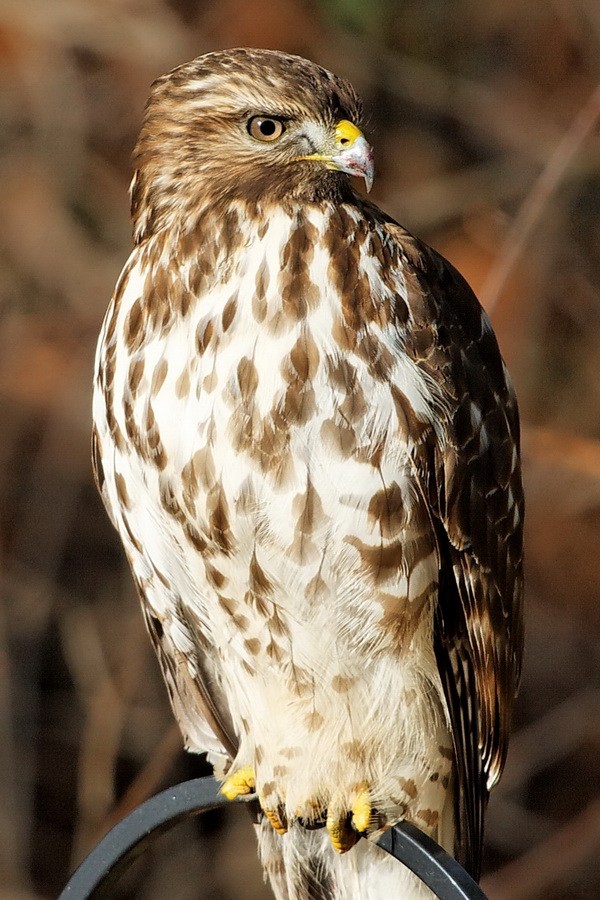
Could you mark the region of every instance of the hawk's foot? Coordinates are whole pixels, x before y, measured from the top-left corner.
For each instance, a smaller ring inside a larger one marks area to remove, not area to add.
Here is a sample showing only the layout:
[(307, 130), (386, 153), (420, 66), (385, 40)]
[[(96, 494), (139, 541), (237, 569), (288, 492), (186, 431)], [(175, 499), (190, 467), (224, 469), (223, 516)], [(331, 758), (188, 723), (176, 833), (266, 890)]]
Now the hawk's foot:
[[(220, 788), (221, 793), (231, 800), (254, 793), (256, 786), (255, 772), (253, 766), (245, 766), (230, 774)], [(259, 795), (259, 802), (262, 810), (269, 820), (274, 830), (281, 834), (287, 833), (287, 820), (283, 806), (279, 805), (275, 808), (268, 806), (265, 796)]]
[[(340, 853), (345, 853), (353, 847), (361, 834), (365, 833), (375, 817), (371, 803), (368, 785), (364, 782), (355, 785), (352, 805), (348, 809), (347, 794), (338, 793), (333, 795), (326, 809), (315, 803), (309, 803), (310, 816), (306, 816), (306, 810), (298, 811), (295, 817), (307, 828), (319, 828), (325, 826), (334, 849)], [(255, 772), (253, 766), (245, 766), (235, 771), (226, 779), (221, 788), (221, 792), (230, 800), (254, 793), (256, 786)], [(273, 796), (281, 799), (270, 784), (268, 788), (268, 795), (259, 790), (258, 799), (262, 810), (276, 832), (284, 835), (288, 829), (288, 820), (283, 802), (277, 802)]]
[(339, 853), (345, 853), (354, 846), (360, 834), (366, 832), (372, 817), (372, 809), (368, 787), (363, 783), (357, 787), (355, 799), (350, 810), (346, 809), (342, 801), (333, 797), (327, 812), (326, 825), (333, 847)]
[(253, 766), (245, 766), (232, 773), (225, 781), (221, 787), (220, 790), (228, 800), (233, 800), (240, 796), (249, 794), (253, 792), (255, 788), (255, 774)]
[(265, 807), (261, 801), (261, 806), (265, 815), (266, 815), (275, 831), (279, 834), (285, 834), (288, 830), (286, 813), (281, 805), (276, 809)]

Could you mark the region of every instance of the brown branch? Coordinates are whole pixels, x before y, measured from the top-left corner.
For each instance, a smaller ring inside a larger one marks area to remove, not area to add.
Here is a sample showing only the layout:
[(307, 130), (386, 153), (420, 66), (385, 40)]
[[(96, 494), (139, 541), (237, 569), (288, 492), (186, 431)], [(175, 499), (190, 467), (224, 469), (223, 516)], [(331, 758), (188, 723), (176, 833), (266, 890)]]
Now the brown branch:
[(502, 787), (505, 793), (524, 786), (536, 773), (550, 766), (574, 751), (596, 732), (598, 719), (600, 715), (600, 691), (594, 687), (585, 686), (567, 699), (551, 707), (549, 711), (524, 727), (511, 737), (509, 763), (503, 776)]
[(598, 85), (588, 100), (578, 113), (528, 194), (507, 234), (481, 293), (481, 301), (486, 310), (491, 314), (501, 297), (508, 280), (541, 218), (544, 211), (561, 182), (572, 161), (600, 119), (600, 85)]
[(546, 896), (550, 888), (560, 883), (570, 871), (590, 857), (600, 851), (600, 795), (583, 810), (549, 838), (515, 861), (483, 880), (482, 887), (492, 900), (532, 900)]
[(138, 774), (119, 801), (111, 810), (103, 824), (99, 837), (107, 831), (155, 792), (169, 771), (178, 753), (182, 750), (183, 744), (181, 732), (174, 722), (162, 738), (144, 767)]
[(73, 842), (72, 858), (78, 863), (96, 841), (99, 828), (109, 814), (114, 802), (114, 775), (123, 732), (132, 698), (138, 685), (146, 648), (145, 637), (134, 618), (121, 626), (117, 653), (120, 660), (111, 666), (97, 617), (92, 610), (83, 607), (71, 610), (61, 620), (61, 634), (64, 653), (85, 713), (85, 723), (80, 745), (78, 783), (78, 815)]

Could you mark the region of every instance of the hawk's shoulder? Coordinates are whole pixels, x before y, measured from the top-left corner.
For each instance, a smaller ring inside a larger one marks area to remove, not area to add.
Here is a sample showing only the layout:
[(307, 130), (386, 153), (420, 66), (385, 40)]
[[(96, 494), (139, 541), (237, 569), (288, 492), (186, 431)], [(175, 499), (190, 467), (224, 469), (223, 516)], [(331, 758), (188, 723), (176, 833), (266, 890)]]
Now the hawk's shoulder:
[(519, 424), (516, 397), (488, 317), (464, 278), (447, 260), (392, 220), (368, 206), (366, 213), (399, 252), (402, 264), (402, 284), (410, 320), (401, 323), (403, 347), (433, 386), (442, 391), (446, 402), (440, 405), (438, 418), (414, 463), (437, 537), (440, 566), (440, 587), (436, 613), (435, 649), (452, 724), (456, 752), (458, 846), (469, 869), (478, 872), (482, 848), (483, 814), (489, 790), (500, 776), (505, 759), (513, 700), (519, 681), (522, 651), (522, 539), (523, 501), (519, 457)]

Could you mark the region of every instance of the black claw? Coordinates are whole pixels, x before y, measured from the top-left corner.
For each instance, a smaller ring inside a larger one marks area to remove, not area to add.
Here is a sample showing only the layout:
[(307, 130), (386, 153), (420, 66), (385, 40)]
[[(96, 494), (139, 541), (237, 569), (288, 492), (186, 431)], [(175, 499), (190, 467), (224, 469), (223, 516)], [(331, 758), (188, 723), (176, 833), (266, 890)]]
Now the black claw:
[(326, 821), (326, 816), (324, 815), (318, 818), (314, 819), (307, 819), (302, 817), (298, 817), (297, 821), (307, 830), (315, 830), (320, 829), (325, 827)]

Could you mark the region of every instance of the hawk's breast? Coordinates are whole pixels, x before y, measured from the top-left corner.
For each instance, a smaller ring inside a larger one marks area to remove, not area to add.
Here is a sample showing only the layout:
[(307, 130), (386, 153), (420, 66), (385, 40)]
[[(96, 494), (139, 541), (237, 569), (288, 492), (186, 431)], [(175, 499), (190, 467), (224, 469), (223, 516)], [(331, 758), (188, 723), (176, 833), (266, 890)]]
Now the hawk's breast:
[[(290, 218), (279, 210), (265, 221), (248, 222), (246, 239), (223, 259), (213, 247), (212, 277), (179, 315), (148, 313), (143, 327), (138, 322), (128, 358), (116, 361), (111, 415), (122, 432), (137, 438), (137, 457), (127, 478), (145, 497), (130, 513), (129, 527), (136, 532), (135, 516), (160, 518), (179, 547), (185, 547), (196, 590), (215, 601), (265, 594), (283, 611), (304, 619), (336, 599), (345, 611), (344, 632), (348, 640), (381, 642), (409, 636), (436, 588), (438, 566), (433, 533), (414, 470), (413, 451), (435, 420), (431, 389), (417, 365), (403, 351), (403, 326), (407, 316), (401, 260), (374, 224), (370, 230), (351, 208), (316, 208)], [(126, 329), (148, 283), (142, 256), (132, 268), (115, 314)], [(165, 288), (175, 297), (194, 289), (195, 263), (182, 263)], [(147, 403), (136, 406), (133, 395), (146, 390)], [(329, 631), (338, 623), (323, 621)], [(202, 241), (197, 265), (202, 267)]]

